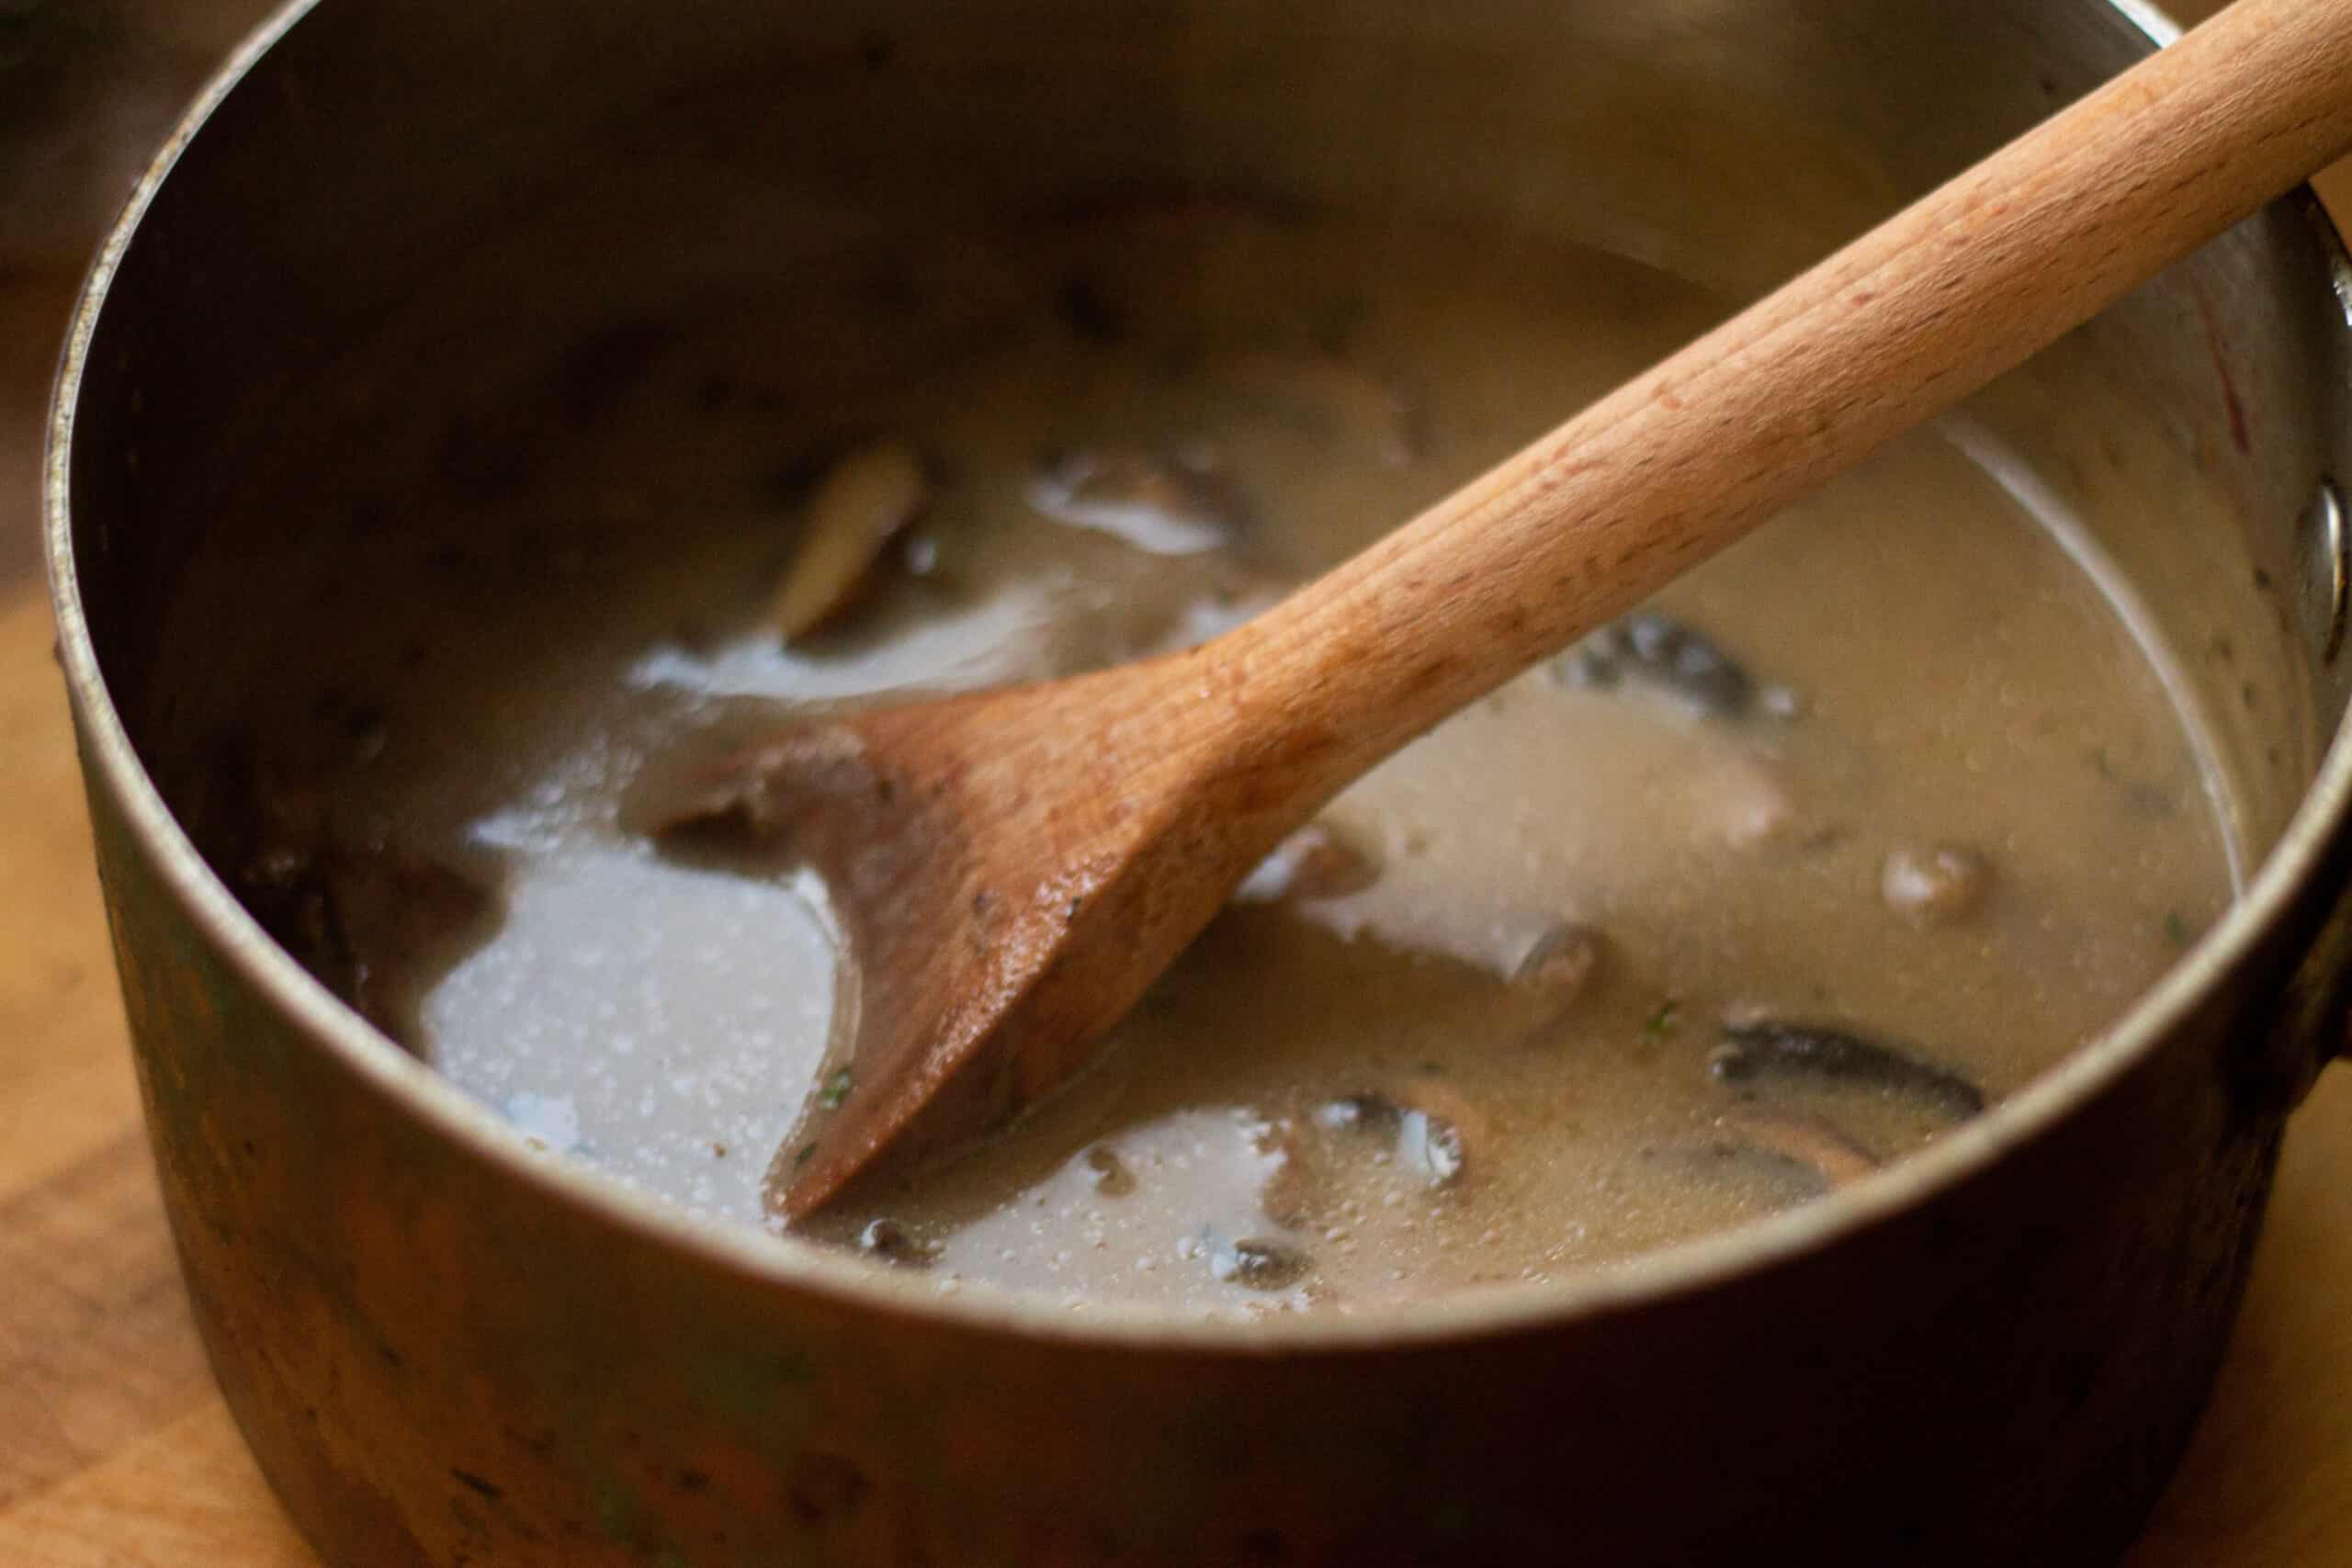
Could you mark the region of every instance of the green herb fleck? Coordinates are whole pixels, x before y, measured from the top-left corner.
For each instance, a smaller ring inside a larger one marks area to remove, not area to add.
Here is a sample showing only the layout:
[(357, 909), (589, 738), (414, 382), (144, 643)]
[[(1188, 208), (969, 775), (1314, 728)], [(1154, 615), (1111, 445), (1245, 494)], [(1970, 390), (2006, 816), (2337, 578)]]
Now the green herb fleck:
[(1418, 1066), (1419, 1071), (1428, 1075), (1442, 1076), (1448, 1070), (1443, 1063), (1432, 1060), (1423, 1060)]
[(794, 1154), (792, 1162), (795, 1168), (804, 1166), (815, 1154), (817, 1145), (813, 1141), (801, 1146)]
[(827, 1079), (818, 1096), (819, 1103), (822, 1109), (829, 1111), (838, 1110), (848, 1099), (854, 1085), (854, 1074), (848, 1067), (837, 1071)]
[(2185, 918), (2177, 910), (2168, 912), (2165, 918), (2164, 931), (2168, 942), (2176, 947), (2187, 947), (2190, 942), (2193, 935)]
[(1679, 1021), (1679, 1002), (1676, 999), (1668, 997), (1655, 1010), (1645, 1021), (1642, 1032), (1644, 1040), (1653, 1043), (1660, 1042), (1676, 1028)]

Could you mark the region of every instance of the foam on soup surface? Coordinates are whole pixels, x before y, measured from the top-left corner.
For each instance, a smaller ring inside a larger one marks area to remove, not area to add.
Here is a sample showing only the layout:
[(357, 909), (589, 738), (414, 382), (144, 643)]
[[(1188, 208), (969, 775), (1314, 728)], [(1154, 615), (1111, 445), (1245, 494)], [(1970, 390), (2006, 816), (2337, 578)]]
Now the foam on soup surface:
[[(371, 612), (337, 615), (295, 701), (260, 725), (261, 823), (234, 871), (256, 909), (321, 973), (536, 1145), (709, 1213), (770, 1227), (800, 1111), (841, 1094), (832, 1026), (865, 984), (816, 884), (773, 844), (661, 841), (628, 826), (655, 770), (839, 703), (1048, 676), (1200, 641), (1351, 552), (1723, 313), (1719, 299), (1627, 260), (1471, 231), (1308, 224), (1206, 205), (1138, 205), (808, 275), (602, 332), (544, 367), (483, 363), (481, 405), (389, 422), (351, 480), (367, 503), (417, 522), (353, 547)], [(989, 1145), (913, 1179), (859, 1189), (808, 1233), (953, 1289), (986, 1279), (1086, 1303), (1136, 1297), (1213, 1311), (1348, 1310), (1484, 1282), (1544, 1278), (1812, 1200), (1933, 1140), (2103, 1028), (2225, 906), (2232, 874), (2198, 735), (2158, 676), (2162, 654), (2097, 581), (2095, 552), (1981, 434), (1956, 424), (1905, 440), (1664, 595), (1445, 723), (1351, 789), (1256, 874), (1074, 1085)], [(367, 351), (385, 407), (434, 375), (423, 308)]]

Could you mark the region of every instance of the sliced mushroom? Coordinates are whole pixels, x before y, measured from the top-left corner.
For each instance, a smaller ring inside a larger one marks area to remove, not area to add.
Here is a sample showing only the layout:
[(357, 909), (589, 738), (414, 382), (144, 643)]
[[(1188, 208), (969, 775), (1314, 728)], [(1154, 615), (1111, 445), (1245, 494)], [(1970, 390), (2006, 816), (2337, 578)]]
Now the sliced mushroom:
[(1891, 852), (1882, 865), (1881, 895), (1889, 908), (1919, 924), (1945, 924), (1962, 919), (1981, 904), (1992, 882), (1992, 868), (1986, 857), (1963, 846), (1941, 843), (1928, 848), (1902, 847)]
[(1825, 1120), (1802, 1112), (1743, 1104), (1717, 1118), (1717, 1128), (1742, 1144), (1804, 1166), (1816, 1173), (1825, 1186), (1832, 1189), (1851, 1184), (1879, 1169), (1880, 1162), (1871, 1151)]
[(1377, 881), (1381, 869), (1380, 858), (1357, 837), (1321, 820), (1297, 829), (1274, 849), (1232, 895), (1237, 903), (1270, 903), (1292, 897), (1313, 899), (1343, 897), (1365, 890)]
[(1487, 1143), (1490, 1128), (1485, 1114), (1452, 1085), (1434, 1076), (1423, 1076), (1408, 1083), (1397, 1097), (1405, 1111), (1397, 1122), (1396, 1147), (1400, 1159), (1433, 1188), (1450, 1188), (1459, 1183), (1469, 1171), (1475, 1147)]
[(1116, 1152), (1106, 1145), (1098, 1145), (1089, 1149), (1084, 1156), (1090, 1183), (1096, 1193), (1108, 1198), (1125, 1197), (1135, 1190), (1136, 1182), (1133, 1173)]
[(1417, 1108), (1405, 1113), (1399, 1124), (1398, 1151), (1407, 1167), (1419, 1173), (1430, 1188), (1442, 1188), (1454, 1185), (1463, 1175), (1468, 1157), (1460, 1127), (1450, 1119)]
[(1755, 684), (1742, 666), (1713, 640), (1687, 624), (1656, 612), (1642, 612), (1600, 628), (1552, 663), (1555, 678), (1569, 685), (1607, 688), (1632, 674), (1709, 716), (1729, 718), (1746, 714), (1754, 700)]
[(1325, 1103), (1315, 1112), (1315, 1124), (1328, 1131), (1342, 1133), (1392, 1134), (1402, 1115), (1402, 1110), (1392, 1100), (1377, 1093), (1363, 1092), (1340, 1097)]
[(485, 935), (497, 918), (498, 898), (484, 884), (437, 860), (393, 846), (333, 844), (316, 849), (277, 840), (254, 856), (239, 877), (240, 890), (260, 924), (322, 983), (395, 1042), (413, 1048), (418, 1034), (415, 1009), (423, 991), (437, 972)]
[(899, 1267), (920, 1269), (929, 1267), (938, 1258), (938, 1248), (911, 1235), (894, 1221), (886, 1217), (873, 1220), (861, 1229), (856, 1239), (858, 1248), (872, 1257)]
[(1270, 1221), (1289, 1229), (1306, 1229), (1323, 1209), (1325, 1193), (1295, 1128), (1287, 1122), (1277, 1122), (1265, 1127), (1255, 1139), (1258, 1151), (1269, 1160), (1269, 1168), (1259, 1191), (1260, 1209)]
[(1557, 656), (1548, 667), (1555, 682), (1574, 688), (1598, 691), (1613, 689), (1623, 682), (1624, 666), (1616, 650), (1612, 627), (1604, 627)]
[(1668, 1151), (1648, 1151), (1669, 1166), (1711, 1186), (1720, 1187), (1775, 1207), (1793, 1206), (1826, 1196), (1833, 1188), (1826, 1177), (1808, 1161), (1770, 1147), (1727, 1135), (1694, 1146)]
[(1465, 1097), (1434, 1076), (1423, 1076), (1408, 1082), (1395, 1099), (1375, 1093), (1352, 1094), (1325, 1103), (1314, 1115), (1315, 1125), (1328, 1133), (1375, 1142), (1392, 1151), (1400, 1165), (1435, 1190), (1457, 1185), (1470, 1168), (1474, 1145), (1485, 1142), (1489, 1128), (1486, 1118)]
[(326, 874), (355, 953), (354, 1002), (359, 1010), (388, 1032), (412, 1032), (413, 1001), (432, 971), (480, 938), (494, 917), (497, 899), (481, 883), (438, 860), (394, 848), (377, 848), (334, 855), (326, 862)]
[(1532, 942), (1512, 971), (1503, 1009), (1507, 1029), (1521, 1037), (1548, 1026), (1566, 1015), (1591, 985), (1601, 961), (1604, 944), (1599, 931), (1575, 920), (1562, 920), (1544, 929)]
[(775, 596), (772, 620), (787, 645), (820, 629), (857, 599), (891, 539), (921, 513), (930, 490), (920, 457), (903, 442), (885, 439), (856, 449), (836, 462), (818, 482), (805, 505), (803, 532), (796, 556)]
[(1283, 1243), (1257, 1238), (1244, 1238), (1229, 1242), (1216, 1242), (1209, 1249), (1209, 1268), (1213, 1278), (1257, 1291), (1279, 1291), (1297, 1283), (1312, 1267), (1312, 1259), (1305, 1251)]
[(798, 813), (809, 800), (875, 791), (880, 786), (857, 741), (836, 728), (819, 726), (788, 730), (754, 747), (721, 754), (714, 763), (710, 746), (684, 747), (650, 760), (628, 787), (621, 801), (620, 820), (626, 830), (655, 838), (676, 849), (700, 844), (733, 848), (786, 840)]
[(1745, 671), (1711, 639), (1685, 625), (1655, 612), (1634, 615), (1624, 623), (1626, 641), (1635, 660), (1645, 673), (1704, 712), (1734, 717), (1746, 710), (1752, 697), (1753, 685)]
[(303, 842), (274, 840), (258, 850), (236, 874), (235, 882), (242, 899), (262, 928), (334, 993), (348, 1001), (353, 1000), (356, 958), (336, 897), (316, 852)]
[(1054, 522), (1106, 533), (1136, 548), (1161, 556), (1192, 555), (1221, 547), (1237, 533), (1240, 510), (1230, 491), (1207, 464), (1163, 458), (1135, 447), (1107, 447), (1068, 454), (1052, 462), (1033, 479), (1026, 496), (1033, 509)]
[(1838, 1029), (1781, 1022), (1726, 1026), (1721, 1044), (1709, 1058), (1710, 1070), (1718, 1079), (1734, 1084), (1771, 1077), (1804, 1077), (1878, 1088), (1905, 1094), (1959, 1120), (1980, 1114), (1987, 1103), (1984, 1090), (1966, 1078), (1893, 1047)]
[(1512, 974), (1512, 985), (1571, 996), (1582, 989), (1597, 967), (1600, 954), (1600, 938), (1594, 929), (1576, 921), (1561, 921), (1546, 929), (1532, 942)]

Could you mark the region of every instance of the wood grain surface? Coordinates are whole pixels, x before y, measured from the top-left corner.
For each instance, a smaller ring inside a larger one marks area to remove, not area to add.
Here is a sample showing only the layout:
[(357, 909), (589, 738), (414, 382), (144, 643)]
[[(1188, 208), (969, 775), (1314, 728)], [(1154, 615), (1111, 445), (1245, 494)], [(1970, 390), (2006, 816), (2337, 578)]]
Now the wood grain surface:
[[(312, 1562), (270, 1498), (211, 1384), (185, 1304), (146, 1152), (91, 856), (45, 602), (34, 579), (21, 572), (0, 590), (0, 1562), (17, 1568), (272, 1568)], [(26, 531), (22, 491), (14, 491), (0, 529)]]

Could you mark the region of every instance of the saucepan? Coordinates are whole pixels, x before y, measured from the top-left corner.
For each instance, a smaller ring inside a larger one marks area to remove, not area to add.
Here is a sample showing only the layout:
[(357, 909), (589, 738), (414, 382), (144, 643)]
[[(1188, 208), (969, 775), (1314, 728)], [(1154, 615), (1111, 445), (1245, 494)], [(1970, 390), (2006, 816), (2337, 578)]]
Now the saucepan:
[[(2059, 491), (2174, 647), (2227, 774), (2248, 873), (2236, 905), (2109, 1031), (2030, 1088), (1883, 1179), (1762, 1223), (1600, 1270), (1353, 1318), (1209, 1322), (1135, 1307), (1080, 1317), (986, 1289), (944, 1296), (809, 1247), (692, 1220), (571, 1164), (537, 1157), (275, 948), (195, 846), (208, 795), (182, 717), (283, 676), (301, 650), (267, 636), (293, 609), (259, 539), (322, 547), (401, 524), (336, 505), (340, 450), (311, 415), (349, 402), (348, 347), (460, 262), (498, 278), (449, 322), (492, 355), (570, 331), (582, 309), (759, 275), (783, 246), (876, 207), (1007, 212), (1113, 187), (1238, 192), (1301, 209), (1461, 217), (1592, 243), (1750, 298), (2150, 50), (2168, 30), (2144, 6), (2077, 0), (1893, 6), (1870, 0), (1159, 1), (1118, 6), (1019, 0), (779, 6), (725, 0), (300, 0), (248, 42), (164, 149), (106, 246), (72, 329), (47, 471), (48, 537), (65, 666), (155, 1161), (198, 1321), (233, 1412), (291, 1514), (330, 1562), (740, 1568), (783, 1563), (2088, 1562), (2118, 1553), (2161, 1487), (2206, 1393), (2245, 1278), (2286, 1117), (2346, 1037), (2352, 820), (2345, 518), (2335, 476), (2352, 474), (2352, 268), (2308, 192), (2275, 204), (1972, 402), (1969, 410)], [(256, 564), (192, 633), (182, 596), (196, 562)], [(250, 507), (253, 475), (308, 504)]]

